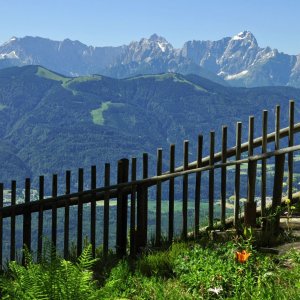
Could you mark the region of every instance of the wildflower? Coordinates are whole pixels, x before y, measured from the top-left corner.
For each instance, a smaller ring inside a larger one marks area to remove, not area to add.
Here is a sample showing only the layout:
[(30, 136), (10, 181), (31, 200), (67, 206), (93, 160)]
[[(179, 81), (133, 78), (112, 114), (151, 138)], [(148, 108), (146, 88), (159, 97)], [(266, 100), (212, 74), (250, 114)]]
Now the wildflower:
[(223, 290), (223, 288), (221, 287), (215, 287), (213, 288), (209, 288), (208, 291), (213, 293), (217, 295), (219, 295)]
[(236, 252), (235, 256), (237, 260), (237, 261), (242, 263), (246, 262), (251, 254), (251, 253), (248, 252), (244, 250), (240, 251), (242, 252)]
[(285, 201), (285, 204), (289, 205), (291, 202), (291, 200), (287, 198)]

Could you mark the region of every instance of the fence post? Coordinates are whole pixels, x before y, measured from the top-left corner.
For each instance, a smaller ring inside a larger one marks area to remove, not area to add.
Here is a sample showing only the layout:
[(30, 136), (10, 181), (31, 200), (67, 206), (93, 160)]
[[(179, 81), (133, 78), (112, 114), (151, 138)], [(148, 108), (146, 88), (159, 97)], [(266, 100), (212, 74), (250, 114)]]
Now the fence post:
[(256, 226), (256, 202), (254, 201), (255, 195), (256, 174), (257, 168), (257, 161), (251, 160), (250, 160), (248, 164), (248, 190), (247, 201), (245, 204), (245, 208), (244, 221), (246, 226), (252, 227)]
[[(92, 246), (92, 253), (93, 257), (95, 257), (96, 249), (96, 204), (95, 193), (93, 190), (92, 194), (91, 205), (91, 209), (90, 214), (91, 214), (90, 233), (90, 238)], [(96, 166), (94, 165), (92, 166), (91, 167), (91, 190), (97, 189), (96, 188), (97, 182), (96, 177), (97, 179)]]
[[(121, 189), (118, 190), (117, 205), (117, 226), (116, 231), (117, 229), (116, 236), (116, 252), (119, 257), (126, 256), (127, 234), (127, 218), (128, 202), (128, 198), (127, 194), (123, 194)], [(122, 159), (118, 161), (118, 184), (128, 182), (128, 178), (129, 160), (127, 159)]]
[[(182, 228), (182, 237), (184, 240), (187, 239), (188, 223), (188, 219), (187, 221), (188, 215), (188, 175), (184, 175), (183, 178), (183, 184), (182, 203), (182, 223), (183, 221)], [(183, 154), (184, 154), (183, 161), (183, 171), (188, 170), (188, 156), (189, 142), (190, 141), (186, 140), (184, 141)]]
[(280, 207), (282, 198), (282, 190), (283, 182), (284, 170), (285, 154), (281, 154), (275, 157), (275, 170), (274, 181), (273, 192), (272, 211), (274, 215), (275, 213), (274, 228), (274, 233), (278, 235), (280, 220), (280, 214), (278, 210), (278, 207)]
[(278, 105), (276, 106), (275, 121), (275, 150), (279, 150), (280, 148), (280, 106)]
[[(226, 167), (222, 167), (221, 172), (221, 224), (223, 228), (225, 228), (226, 210), (226, 186), (227, 176)], [(227, 159), (227, 133), (227, 126), (223, 126), (222, 129), (222, 154), (221, 161), (222, 163), (226, 163)]]
[[(289, 129), (288, 142), (288, 146), (291, 147), (294, 145), (294, 102), (292, 99), (289, 104), (290, 104), (289, 109)], [(288, 153), (288, 197), (291, 201), (292, 200), (293, 188), (293, 152), (289, 152), (291, 153)]]
[[(41, 203), (39, 208), (38, 221), (38, 245), (37, 249), (38, 261), (40, 261), (41, 260), (43, 244), (43, 204)], [(44, 176), (40, 176), (39, 179), (39, 199), (40, 201), (43, 200), (44, 196)]]
[[(214, 215), (214, 168), (212, 168), (209, 171), (209, 208), (208, 225), (209, 229), (212, 229), (213, 227)], [(210, 133), (210, 150), (209, 165), (212, 167), (214, 166), (214, 157), (215, 133), (216, 132), (212, 131)]]
[[(133, 257), (136, 255), (136, 206), (136, 185), (133, 185), (132, 187), (130, 203), (131, 203), (130, 208), (130, 256)], [(136, 157), (132, 157), (131, 174), (131, 182), (136, 181), (136, 174), (137, 170), (136, 165)]]
[[(56, 251), (57, 241), (57, 207), (55, 201), (53, 201), (52, 208), (52, 240), (53, 250)], [(57, 174), (53, 174), (52, 183), (52, 196), (53, 198), (57, 197)]]
[[(137, 190), (137, 251), (139, 252), (146, 246), (147, 242), (147, 215), (148, 211), (147, 210), (148, 192), (148, 188), (146, 184), (141, 184), (143, 185), (138, 185)], [(148, 154), (144, 152), (143, 157), (143, 179), (146, 179), (148, 176)]]
[[(200, 218), (200, 209), (201, 189), (201, 172), (197, 172), (196, 175), (196, 180), (195, 185), (196, 183), (195, 190), (195, 219), (194, 236), (197, 238), (199, 236)], [(199, 134), (198, 138), (197, 157), (197, 168), (200, 168), (202, 164), (202, 156), (203, 140), (203, 136)]]
[[(83, 227), (83, 205), (82, 198), (80, 195), (78, 198), (78, 205), (77, 224), (77, 256), (80, 256), (82, 251), (83, 237), (82, 239)], [(79, 168), (78, 171), (78, 191), (79, 193), (83, 191), (84, 187), (84, 172), (83, 168)]]
[[(16, 222), (15, 210), (14, 208), (12, 213), (11, 220), (11, 244), (10, 255), (10, 259), (11, 261), (15, 260), (15, 250), (16, 242), (15, 244), (16, 238), (15, 234)], [(11, 204), (12, 206), (16, 205), (16, 182), (14, 179), (11, 183)]]
[[(234, 225), (237, 229), (238, 224), (240, 209), (240, 164), (237, 164), (235, 168), (235, 193), (234, 212)], [(236, 160), (240, 160), (241, 156), (241, 142), (242, 128), (242, 124), (241, 122), (237, 122), (236, 133)]]
[[(67, 259), (69, 255), (69, 216), (70, 212), (69, 205), (69, 198), (66, 198), (65, 205), (65, 211), (64, 230), (64, 258)], [(65, 176), (65, 193), (66, 195), (70, 194), (71, 190), (71, 171), (69, 170), (67, 170)]]
[[(109, 190), (105, 192), (104, 199), (104, 208), (103, 227), (103, 252), (105, 256), (108, 254), (109, 244), (109, 201), (110, 197)], [(104, 186), (107, 187), (110, 185), (110, 165), (109, 163), (105, 163), (104, 182)]]
[[(161, 243), (161, 208), (162, 188), (162, 184), (160, 181), (157, 183), (156, 192), (156, 231), (155, 242), (156, 246), (159, 246)], [(162, 173), (162, 149), (158, 149), (157, 152), (157, 176), (160, 176)]]
[[(267, 179), (266, 172), (266, 159), (262, 159), (261, 164), (261, 216), (265, 218), (266, 202), (266, 183)], [(263, 113), (262, 128), (262, 153), (266, 153), (267, 151), (267, 137), (268, 117), (268, 111), (264, 109)]]
[[(25, 248), (26, 246), (28, 250), (31, 251), (31, 214), (29, 204), (30, 202), (30, 178), (26, 178), (25, 183), (25, 203), (29, 205), (28, 206), (24, 209), (23, 220), (23, 245)], [(25, 257), (23, 253), (22, 263), (25, 264)]]
[[(168, 233), (168, 237), (169, 243), (172, 243), (173, 239), (174, 231), (174, 186), (175, 180), (174, 178), (170, 178), (169, 181), (169, 216)], [(171, 174), (175, 172), (175, 146), (176, 145), (172, 144), (170, 146), (170, 160), (169, 171)]]

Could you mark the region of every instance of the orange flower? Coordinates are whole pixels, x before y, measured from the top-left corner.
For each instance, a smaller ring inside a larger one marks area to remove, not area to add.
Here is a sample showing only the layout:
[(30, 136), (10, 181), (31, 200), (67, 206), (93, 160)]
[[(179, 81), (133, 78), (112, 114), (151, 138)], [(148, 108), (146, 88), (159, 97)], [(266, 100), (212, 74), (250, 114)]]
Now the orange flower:
[(238, 262), (242, 263), (246, 262), (251, 254), (252, 253), (249, 253), (245, 250), (240, 251), (242, 252), (237, 252), (235, 253), (236, 259)]

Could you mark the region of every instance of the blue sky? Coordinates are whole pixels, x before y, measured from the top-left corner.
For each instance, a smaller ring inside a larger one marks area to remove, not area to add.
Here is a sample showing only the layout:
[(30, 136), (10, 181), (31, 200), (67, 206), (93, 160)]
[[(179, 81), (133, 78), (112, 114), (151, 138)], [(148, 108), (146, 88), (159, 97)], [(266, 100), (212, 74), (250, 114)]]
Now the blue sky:
[(89, 45), (101, 46), (126, 44), (133, 40), (138, 40), (142, 37), (149, 37), (153, 32), (163, 36), (176, 47), (181, 47), (185, 41), (194, 39), (199, 40), (216, 40), (226, 36), (231, 36), (243, 30), (250, 30), (256, 37), (260, 46), (269, 46), (290, 54), (300, 54), (300, 0), (187, 0), (183, 1), (175, 0), (111, 0), (107, 1), (97, 0), (18, 0), (11, 1), (0, 0), (0, 44), (6, 41), (13, 36), (22, 37), (26, 35), (39, 36), (60, 40), (67, 38), (78, 40)]

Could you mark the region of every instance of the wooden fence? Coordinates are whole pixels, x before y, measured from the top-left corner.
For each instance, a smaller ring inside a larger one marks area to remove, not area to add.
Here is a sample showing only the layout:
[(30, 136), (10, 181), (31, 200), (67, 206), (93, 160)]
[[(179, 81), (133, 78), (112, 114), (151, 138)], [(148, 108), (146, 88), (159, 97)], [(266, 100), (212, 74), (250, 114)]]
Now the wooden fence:
[[(186, 239), (190, 230), (194, 232), (195, 237), (199, 235), (200, 220), (199, 216), (201, 188), (201, 177), (204, 172), (209, 172), (208, 209), (208, 227), (212, 229), (214, 225), (214, 210), (215, 170), (221, 168), (221, 187), (220, 191), (221, 207), (221, 224), (225, 227), (226, 215), (226, 195), (227, 167), (235, 166), (235, 180), (234, 225), (237, 225), (240, 211), (240, 164), (248, 164), (248, 188), (247, 200), (245, 204), (245, 223), (251, 226), (256, 224), (256, 205), (255, 198), (257, 162), (261, 161), (261, 215), (266, 216), (266, 192), (267, 158), (275, 158), (275, 169), (272, 206), (274, 210), (281, 202), (285, 157), (286, 153), (288, 160), (288, 197), (292, 198), (293, 174), (293, 153), (300, 150), (300, 145), (294, 145), (294, 134), (300, 131), (300, 123), (294, 125), (294, 101), (290, 101), (289, 114), (289, 124), (287, 128), (280, 129), (280, 107), (276, 106), (275, 125), (274, 132), (267, 134), (267, 127), (268, 111), (263, 111), (262, 137), (254, 139), (254, 117), (249, 117), (248, 142), (241, 144), (242, 123), (238, 122), (236, 128), (236, 145), (232, 148), (227, 148), (227, 126), (222, 127), (222, 151), (215, 154), (215, 133), (210, 131), (210, 147), (209, 156), (202, 158), (203, 136), (199, 134), (197, 156), (195, 161), (189, 163), (189, 141), (184, 141), (183, 163), (181, 167), (175, 168), (175, 144), (170, 146), (169, 172), (162, 173), (163, 154), (161, 149), (157, 149), (157, 175), (153, 177), (148, 177), (148, 154), (144, 152), (142, 160), (142, 178), (137, 180), (137, 158), (123, 159), (118, 162), (117, 183), (112, 185), (110, 181), (110, 164), (105, 164), (104, 173), (104, 184), (100, 187), (96, 187), (96, 166), (91, 166), (91, 181), (89, 190), (84, 190), (84, 169), (78, 169), (78, 192), (70, 194), (71, 186), (71, 172), (66, 170), (65, 181), (65, 191), (64, 195), (58, 195), (58, 180), (57, 175), (53, 175), (52, 182), (52, 196), (45, 199), (44, 190), (44, 176), (39, 177), (39, 200), (31, 201), (31, 183), (29, 177), (25, 181), (25, 202), (16, 204), (16, 181), (11, 182), (11, 206), (3, 206), (3, 194), (4, 186), (0, 183), (0, 266), (3, 259), (3, 222), (4, 218), (10, 218), (10, 260), (14, 260), (16, 256), (16, 216), (23, 215), (23, 244), (32, 249), (32, 213), (38, 213), (38, 230), (37, 252), (42, 254), (43, 244), (44, 212), (50, 210), (52, 215), (51, 222), (51, 239), (53, 246), (57, 246), (57, 225), (58, 217), (57, 212), (59, 208), (64, 208), (64, 256), (68, 258), (70, 247), (70, 206), (77, 206), (77, 254), (81, 253), (83, 245), (83, 208), (86, 203), (90, 204), (90, 241), (95, 256), (96, 242), (96, 204), (99, 200), (104, 202), (103, 225), (103, 250), (106, 255), (109, 249), (109, 208), (111, 199), (117, 198), (116, 251), (119, 256), (125, 255), (128, 251), (128, 234), (130, 243), (129, 252), (133, 255), (147, 245), (148, 238), (148, 188), (156, 187), (156, 203), (155, 244), (160, 246), (162, 237), (162, 182), (168, 182), (168, 234), (167, 238), (171, 243), (174, 238), (174, 184), (175, 178), (182, 177), (182, 238)], [(188, 196), (189, 178), (190, 174), (195, 174), (193, 228), (188, 228)], [(280, 149), (280, 140), (288, 136), (288, 147)], [(261, 147), (261, 154), (254, 156), (254, 149)], [(274, 151), (267, 153), (267, 146), (272, 143)], [(240, 155), (244, 152), (248, 154), (245, 159)], [(234, 157), (235, 161), (229, 161), (229, 157)], [(128, 209), (130, 210), (128, 221)]]

